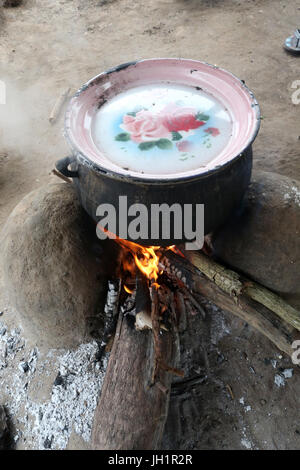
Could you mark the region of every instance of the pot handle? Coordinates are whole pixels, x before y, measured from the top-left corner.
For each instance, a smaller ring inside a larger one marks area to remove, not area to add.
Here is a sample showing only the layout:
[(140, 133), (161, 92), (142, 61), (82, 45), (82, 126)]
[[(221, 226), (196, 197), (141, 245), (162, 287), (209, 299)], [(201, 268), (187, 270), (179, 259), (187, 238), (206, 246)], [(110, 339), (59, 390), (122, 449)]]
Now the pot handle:
[(68, 156), (64, 158), (57, 161), (55, 164), (57, 171), (58, 171), (63, 175), (67, 177), (76, 178), (78, 177), (78, 172), (76, 171), (72, 171), (68, 169), (69, 164), (73, 163), (75, 161), (75, 157), (71, 156)]

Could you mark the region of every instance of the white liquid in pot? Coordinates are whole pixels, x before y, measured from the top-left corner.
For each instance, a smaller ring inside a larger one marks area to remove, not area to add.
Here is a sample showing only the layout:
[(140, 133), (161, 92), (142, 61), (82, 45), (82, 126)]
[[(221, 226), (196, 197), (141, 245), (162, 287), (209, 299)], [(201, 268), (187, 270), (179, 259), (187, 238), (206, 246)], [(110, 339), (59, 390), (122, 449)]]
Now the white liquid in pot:
[(175, 174), (203, 167), (217, 157), (228, 143), (232, 132), (232, 122), (229, 114), (215, 98), (196, 88), (178, 85), (160, 84), (136, 87), (119, 94), (110, 100), (97, 111), (92, 122), (92, 138), (96, 147), (111, 161), (120, 167), (141, 173), (163, 175)]

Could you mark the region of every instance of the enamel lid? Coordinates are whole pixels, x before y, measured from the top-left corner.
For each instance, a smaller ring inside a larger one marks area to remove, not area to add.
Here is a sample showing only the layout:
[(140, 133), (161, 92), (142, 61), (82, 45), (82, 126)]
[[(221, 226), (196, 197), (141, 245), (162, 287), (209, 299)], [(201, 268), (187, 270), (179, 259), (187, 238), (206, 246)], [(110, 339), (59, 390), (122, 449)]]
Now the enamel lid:
[(66, 135), (75, 153), (84, 157), (101, 170), (121, 175), (149, 180), (154, 179), (166, 180), (191, 176), (207, 172), (225, 164), (237, 156), (250, 145), (256, 136), (259, 129), (260, 119), (259, 107), (253, 95), (243, 83), (229, 72), (201, 62), (183, 59), (151, 59), (117, 67), (94, 78), (81, 88), (71, 100), (66, 116)]

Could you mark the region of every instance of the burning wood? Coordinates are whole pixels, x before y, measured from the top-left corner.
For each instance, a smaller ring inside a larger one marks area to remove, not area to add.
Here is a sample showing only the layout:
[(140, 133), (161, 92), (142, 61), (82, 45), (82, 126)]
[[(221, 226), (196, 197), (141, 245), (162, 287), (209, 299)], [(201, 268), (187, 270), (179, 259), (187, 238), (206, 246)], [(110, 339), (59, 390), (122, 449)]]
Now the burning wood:
[[(176, 313), (176, 305), (174, 299), (174, 295), (168, 284), (175, 290), (181, 287), (185, 300), (190, 302), (194, 309), (198, 310), (205, 317), (205, 312), (193, 296), (182, 283), (178, 286), (179, 280), (174, 284), (167, 277), (163, 277), (164, 271), (161, 267), (160, 260), (164, 253), (171, 250), (180, 255), (178, 256), (185, 256), (175, 246), (171, 246), (164, 248), (157, 246), (145, 247), (133, 242), (119, 238), (118, 236), (101, 227), (98, 227), (107, 233), (109, 237), (119, 244), (123, 248), (121, 260), (121, 270), (126, 279), (131, 276), (135, 276), (137, 268), (144, 277), (148, 279), (151, 299), (151, 316), (147, 313), (147, 309), (143, 308), (140, 312), (136, 312), (136, 328), (140, 330), (147, 328), (152, 328), (155, 356), (155, 365), (153, 373), (153, 383), (155, 383), (158, 368), (171, 372), (176, 375), (183, 376), (182, 372), (173, 367), (169, 366), (165, 361), (161, 353), (162, 349), (160, 333), (162, 329), (167, 329), (166, 325), (161, 322), (163, 316), (167, 323), (171, 323), (173, 327), (178, 324), (178, 317)], [(130, 294), (134, 291), (124, 283), (124, 288), (125, 292)], [(144, 288), (144, 298), (148, 298)], [(128, 254), (131, 254), (131, 260)]]
[(105, 323), (103, 337), (100, 348), (99, 354), (101, 357), (106, 349), (112, 335), (114, 334), (118, 318), (119, 306), (119, 299), (120, 295), (121, 283), (119, 279), (114, 281), (108, 281), (108, 285), (107, 298), (106, 304), (104, 308), (105, 317), (104, 318)]
[[(161, 329), (161, 307), (159, 291), (164, 289), (159, 287), (153, 281), (151, 287), (152, 300), (150, 301), (149, 282), (144, 275), (138, 275), (133, 293), (129, 294), (124, 290), (119, 291), (119, 300), (114, 297), (113, 306), (119, 305), (119, 317), (108, 367), (99, 403), (96, 411), (94, 423), (93, 438), (95, 449), (155, 449), (159, 447), (167, 415), (172, 377), (169, 372), (176, 373), (179, 354), (179, 344), (177, 328), (171, 313), (168, 323), (168, 328)], [(134, 326), (134, 318), (137, 312), (151, 318), (151, 330), (138, 331)]]
[[(145, 247), (109, 234), (122, 247), (120, 262), (120, 275), (123, 288), (110, 288), (105, 311), (108, 315), (106, 331), (111, 335), (114, 323), (111, 321), (119, 310), (119, 320), (104, 386), (95, 420), (94, 433), (94, 444), (96, 449), (127, 449), (156, 448), (159, 444), (167, 409), (170, 392), (172, 374), (184, 376), (177, 368), (179, 349), (178, 331), (186, 322), (186, 316), (198, 312), (205, 318), (205, 312), (199, 301), (197, 294), (204, 296), (223, 309), (231, 311), (263, 333), (283, 351), (290, 355), (293, 353), (292, 343), (296, 336), (294, 327), (299, 325), (299, 314), (268, 290), (244, 279), (236, 273), (227, 269), (201, 253), (189, 253), (187, 258), (175, 246), (164, 248), (157, 246)], [(140, 433), (136, 433), (136, 423), (140, 423)], [(115, 412), (108, 404), (115, 403)], [(108, 343), (104, 340), (103, 347)]]
[[(120, 262), (120, 275), (124, 290), (110, 282), (105, 311), (109, 317), (106, 328), (109, 337), (117, 309), (119, 313), (119, 318), (108, 367), (94, 423), (94, 448), (99, 449), (153, 449), (159, 447), (166, 418), (172, 378), (172, 373), (183, 378), (183, 372), (177, 368), (179, 353), (178, 326), (188, 309), (187, 299), (193, 304), (193, 308), (199, 308), (197, 302), (183, 285), (183, 295), (179, 292), (179, 281), (175, 284), (161, 267), (160, 260), (164, 254), (174, 248), (146, 247), (111, 236), (122, 248)], [(102, 348), (106, 347), (108, 339), (102, 341)]]

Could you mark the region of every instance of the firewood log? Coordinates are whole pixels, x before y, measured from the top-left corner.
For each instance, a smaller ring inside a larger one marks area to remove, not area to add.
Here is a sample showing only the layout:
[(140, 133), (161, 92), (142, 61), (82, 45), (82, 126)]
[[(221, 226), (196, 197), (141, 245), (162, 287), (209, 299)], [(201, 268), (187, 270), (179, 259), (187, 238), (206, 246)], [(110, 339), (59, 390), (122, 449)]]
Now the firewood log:
[[(153, 368), (155, 364), (155, 354), (151, 330), (136, 331), (132, 321), (120, 314), (115, 337), (101, 394), (95, 414), (92, 440), (94, 450), (106, 450), (110, 449), (125, 450), (158, 449), (161, 441), (165, 423), (167, 417), (172, 376), (169, 372), (162, 369), (157, 370), (155, 383), (153, 385)], [(178, 340), (176, 331), (161, 331), (162, 352), (165, 362), (172, 367), (176, 367), (178, 359)]]
[[(299, 313), (270, 291), (263, 287), (240, 277), (237, 273), (227, 269), (201, 253), (192, 252), (187, 255), (189, 259), (185, 259), (169, 251), (162, 260), (162, 264), (172, 276), (179, 279), (191, 290), (202, 295), (219, 307), (238, 316), (259, 331), (270, 340), (283, 352), (290, 356), (293, 354), (294, 350), (292, 346), (294, 341), (300, 338), (300, 332), (293, 326), (298, 325)], [(284, 311), (286, 306), (287, 316)], [(260, 295), (262, 291), (265, 295)]]

